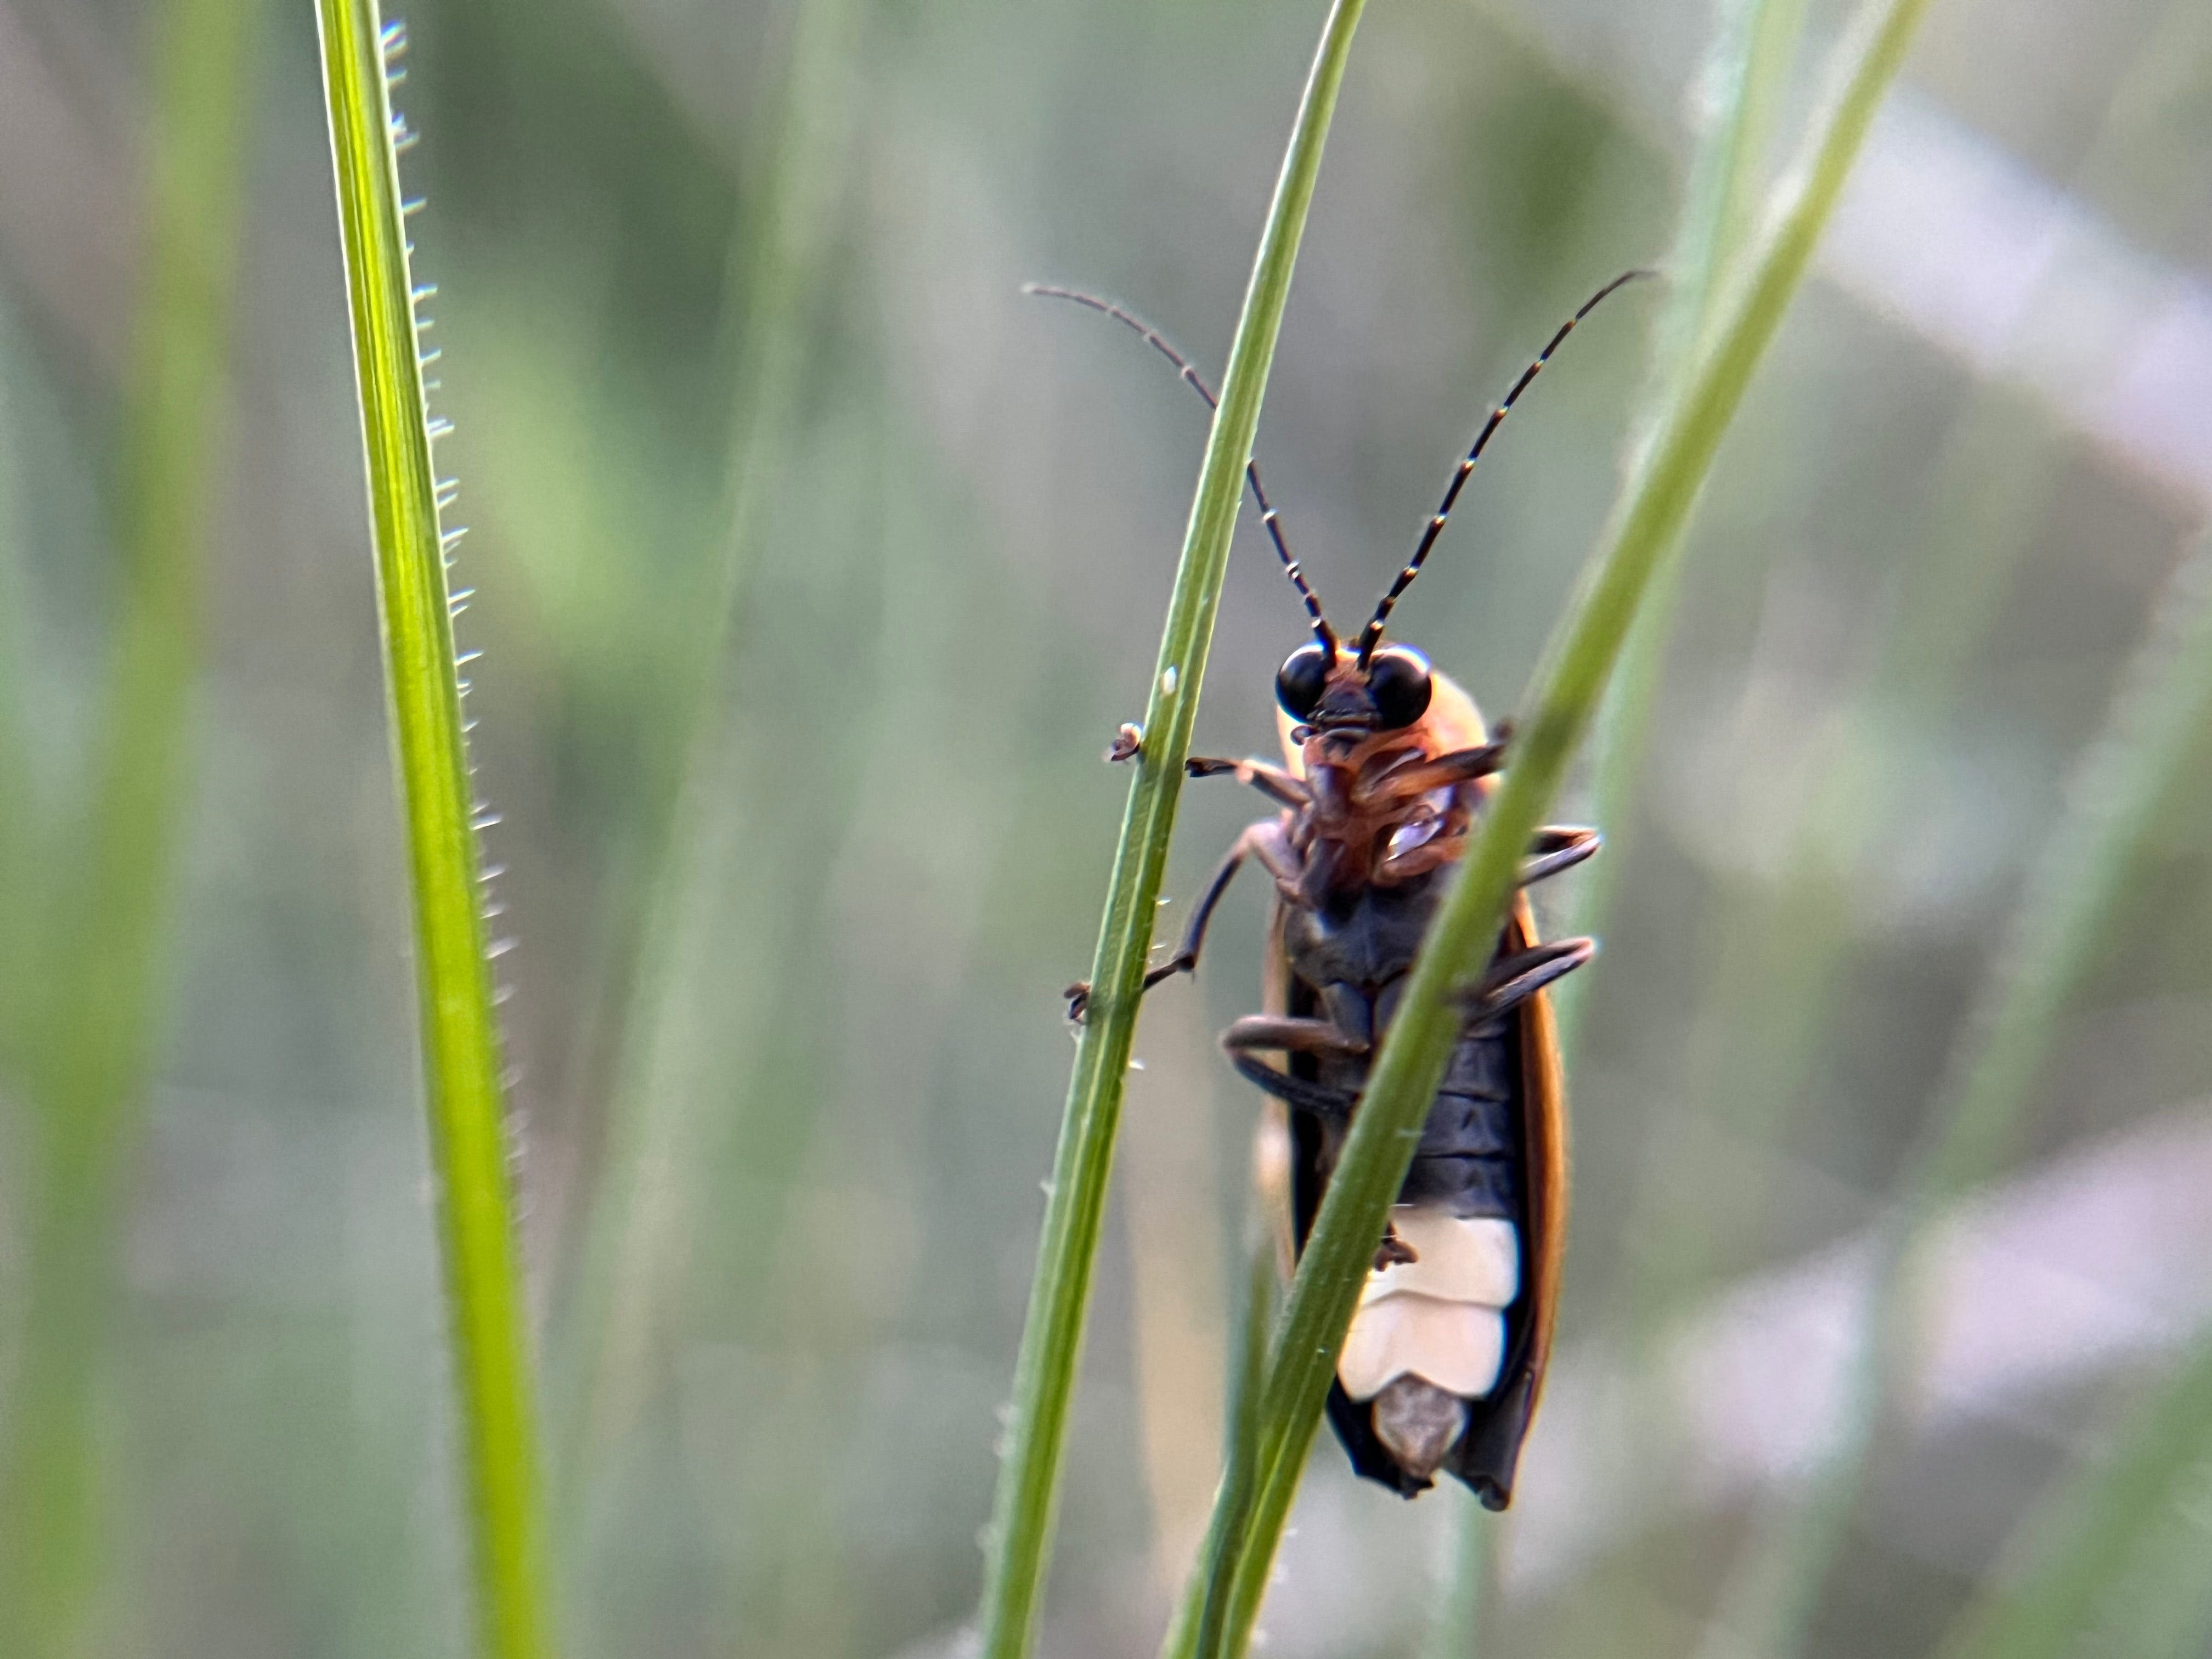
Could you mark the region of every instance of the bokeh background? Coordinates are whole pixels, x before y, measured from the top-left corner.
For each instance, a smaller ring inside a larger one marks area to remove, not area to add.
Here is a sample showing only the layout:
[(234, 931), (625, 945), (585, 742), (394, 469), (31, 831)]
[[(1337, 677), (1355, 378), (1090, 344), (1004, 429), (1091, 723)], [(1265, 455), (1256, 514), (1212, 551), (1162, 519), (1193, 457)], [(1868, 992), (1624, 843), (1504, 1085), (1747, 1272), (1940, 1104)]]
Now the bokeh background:
[[(1071, 1049), (1058, 989), (1086, 968), (1127, 778), (1100, 763), (1152, 665), (1205, 411), (1133, 339), (1024, 280), (1096, 287), (1131, 305), (1217, 374), (1321, 11), (1278, 0), (418, 0), (401, 101), (420, 276), (435, 284), (481, 786), (512, 950), (501, 958), (560, 1578), (575, 1653), (913, 1657), (954, 1653), (977, 1592), (995, 1443)], [(1486, 1655), (1722, 1656), (1755, 1601), (1760, 1550), (1837, 1431), (1869, 1231), (1907, 1168), (2025, 873), (2066, 806), (2066, 782), (2212, 499), (2212, 13), (2191, 0), (1941, 0), (1714, 475), (1686, 544), (1671, 636), (1640, 693), (1650, 738), (1595, 871), (1553, 884), (1606, 951), (1572, 1009), (1577, 1194), (1561, 1355), (1483, 1607)], [(0, 1072), (0, 1427), (16, 1446), (82, 1442), (83, 1652), (252, 1659), (457, 1655), (465, 1650), (459, 1534), (413, 993), (312, 7), (249, 3), (241, 151), (219, 395), (204, 409), (205, 554), (179, 732), (180, 811), (159, 859), (149, 1081), (87, 1157), (110, 1173), (76, 1297), (88, 1355), (76, 1419), (46, 1420), (21, 1382), (31, 1238), (69, 1175), (13, 1025)], [(1408, 549), (1479, 414), (1589, 290), (1667, 252), (1698, 118), (1705, 0), (1376, 0), (1347, 81), (1261, 429), (1259, 456), (1325, 599), (1356, 614)], [(1922, 1382), (1881, 1443), (1813, 1626), (1813, 1652), (1909, 1656), (1927, 1650), (2127, 1432), (2212, 1318), (2212, 871), (2206, 732), (2161, 799), (1990, 1181), (1945, 1213)], [(165, 50), (161, 0), (0, 0), (0, 955), (11, 1014), (35, 1005), (112, 720), (130, 572), (132, 343)], [(1255, 1105), (1210, 1035), (1257, 1004), (1263, 908), (1255, 888), (1224, 910), (1198, 982), (1158, 994), (1138, 1051), (1070, 1458), (1043, 1651), (1149, 1652), (1211, 1492)], [(1632, 290), (1580, 330), (1494, 447), (1400, 628), (1496, 714), (1515, 705), (1632, 441), (1662, 295)], [(1305, 1657), (1415, 1651), (1467, 1496), (1357, 1486), (1321, 1444), (1264, 1620), (1267, 1653)], [(2203, 1654), (2212, 1478), (2160, 1486), (2142, 1547), (2111, 1563), (2114, 1607), (2083, 1653)], [(1265, 749), (1273, 670), (1298, 615), (1248, 518), (1223, 607), (1199, 744)], [(1253, 808), (1224, 785), (1194, 787), (1168, 884), (1179, 906)], [(1844, 12), (1814, 0), (1776, 154), (1790, 148)]]

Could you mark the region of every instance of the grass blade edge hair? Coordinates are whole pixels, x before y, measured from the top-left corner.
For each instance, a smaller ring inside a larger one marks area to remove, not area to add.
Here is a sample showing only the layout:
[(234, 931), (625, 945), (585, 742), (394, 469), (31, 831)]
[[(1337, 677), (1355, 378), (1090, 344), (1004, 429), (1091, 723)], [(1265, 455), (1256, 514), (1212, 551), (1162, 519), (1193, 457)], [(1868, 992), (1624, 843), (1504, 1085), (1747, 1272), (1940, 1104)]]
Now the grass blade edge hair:
[(400, 40), (383, 26), (375, 0), (317, 0), (321, 52), (362, 415), (383, 646), (411, 884), (427, 1103), (442, 1241), (479, 1648), (488, 1659), (538, 1659), (551, 1651), (544, 1616), (534, 1389), (503, 1113), (501, 1050), (481, 912), (477, 814), (468, 770), (438, 501), (398, 175), (386, 64)]

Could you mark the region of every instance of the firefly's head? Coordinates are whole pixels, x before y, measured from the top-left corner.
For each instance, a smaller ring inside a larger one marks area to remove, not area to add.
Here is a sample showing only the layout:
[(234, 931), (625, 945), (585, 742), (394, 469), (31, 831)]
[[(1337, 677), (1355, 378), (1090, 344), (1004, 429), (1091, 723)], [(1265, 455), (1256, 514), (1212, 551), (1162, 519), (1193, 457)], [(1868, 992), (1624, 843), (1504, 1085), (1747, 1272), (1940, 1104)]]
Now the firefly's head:
[(1341, 733), (1355, 736), (1401, 729), (1417, 723), (1429, 708), (1433, 690), (1432, 675), (1425, 657), (1410, 647), (1391, 643), (1366, 654), (1317, 639), (1299, 647), (1284, 662), (1276, 677), (1277, 696), (1284, 713), (1316, 734)]

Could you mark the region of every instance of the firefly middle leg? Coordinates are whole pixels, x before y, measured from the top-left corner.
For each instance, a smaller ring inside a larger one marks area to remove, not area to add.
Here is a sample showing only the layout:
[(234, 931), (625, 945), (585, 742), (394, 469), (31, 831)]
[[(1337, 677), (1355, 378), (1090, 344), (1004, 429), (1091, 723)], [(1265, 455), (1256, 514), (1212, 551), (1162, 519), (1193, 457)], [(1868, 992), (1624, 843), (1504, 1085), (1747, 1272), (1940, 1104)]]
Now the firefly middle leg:
[[(1252, 823), (1243, 832), (1217, 868), (1198, 901), (1176, 955), (1164, 963), (1146, 972), (1140, 987), (1140, 994), (1178, 974), (1194, 972), (1213, 912), (1247, 855), (1255, 858), (1275, 880), (1279, 890), (1293, 890), (1304, 868), (1280, 820), (1270, 819)], [(1079, 981), (1066, 991), (1069, 1018), (1079, 1021), (1085, 1017), (1092, 991), (1088, 982)]]

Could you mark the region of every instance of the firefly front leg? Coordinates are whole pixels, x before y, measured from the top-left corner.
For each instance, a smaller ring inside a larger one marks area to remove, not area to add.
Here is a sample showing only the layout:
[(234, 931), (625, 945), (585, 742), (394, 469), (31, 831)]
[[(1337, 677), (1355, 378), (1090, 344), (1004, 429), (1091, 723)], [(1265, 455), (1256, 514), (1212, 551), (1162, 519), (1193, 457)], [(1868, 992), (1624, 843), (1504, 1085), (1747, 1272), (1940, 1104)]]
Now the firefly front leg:
[[(1594, 829), (1555, 826), (1540, 829), (1531, 841), (1534, 855), (1522, 862), (1516, 883), (1524, 888), (1583, 862), (1599, 850), (1602, 839)], [(1464, 857), (1470, 837), (1461, 835), (1437, 838), (1407, 852), (1392, 855), (1381, 866), (1381, 874), (1389, 880), (1404, 880)]]
[(1586, 860), (1599, 850), (1602, 838), (1595, 829), (1567, 826), (1551, 826), (1540, 829), (1533, 837), (1532, 850), (1534, 855), (1522, 864), (1516, 884), (1526, 887)]
[(1237, 761), (1216, 757), (1192, 757), (1186, 761), (1186, 773), (1194, 778), (1234, 775), (1239, 781), (1255, 788), (1284, 806), (1297, 810), (1304, 808), (1311, 800), (1311, 793), (1304, 781), (1281, 769), (1256, 759)]
[(1362, 797), (1364, 804), (1380, 805), (1410, 800), (1437, 789), (1452, 787), (1496, 774), (1503, 765), (1506, 744), (1501, 741), (1470, 749), (1455, 751), (1390, 772), (1378, 781), (1374, 789)]
[[(1194, 972), (1212, 913), (1248, 854), (1256, 858), (1281, 886), (1295, 883), (1302, 867), (1279, 820), (1267, 820), (1249, 825), (1219, 864), (1200, 897), (1176, 954), (1166, 963), (1147, 972), (1140, 986), (1140, 995), (1176, 974)], [(1082, 1021), (1092, 991), (1088, 982), (1079, 981), (1066, 992), (1069, 1018)]]

